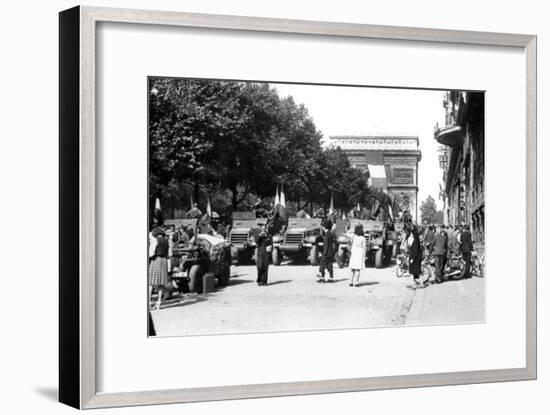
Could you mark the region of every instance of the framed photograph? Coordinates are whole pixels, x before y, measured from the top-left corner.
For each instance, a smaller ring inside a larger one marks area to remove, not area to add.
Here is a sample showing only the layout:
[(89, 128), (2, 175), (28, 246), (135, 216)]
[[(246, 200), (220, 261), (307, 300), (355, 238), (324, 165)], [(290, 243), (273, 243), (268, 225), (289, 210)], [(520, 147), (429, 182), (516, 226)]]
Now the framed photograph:
[(60, 339), (59, 400), (77, 409), (343, 392), (536, 379), (536, 36), (106, 8), (78, 6), (60, 13)]

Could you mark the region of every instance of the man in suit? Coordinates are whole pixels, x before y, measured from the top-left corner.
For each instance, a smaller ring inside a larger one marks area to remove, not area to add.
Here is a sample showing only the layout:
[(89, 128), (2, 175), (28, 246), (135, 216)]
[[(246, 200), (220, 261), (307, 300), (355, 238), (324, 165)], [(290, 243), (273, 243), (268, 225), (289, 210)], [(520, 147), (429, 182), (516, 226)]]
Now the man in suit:
[(433, 249), (435, 240), (435, 236), (434, 229), (433, 225), (430, 224), (426, 229), (425, 234), (424, 232), (423, 242), (425, 249), (429, 251), (431, 253)]
[[(324, 220), (322, 226), (324, 234), (322, 259), (321, 257), (319, 269), (319, 273), (317, 274), (318, 282), (327, 282), (331, 283), (334, 281), (333, 276), (333, 261), (335, 253), (336, 238), (332, 230), (332, 222), (329, 220)], [(328, 270), (329, 275), (329, 279), (325, 281), (325, 269)]]
[(256, 239), (257, 251), (256, 255), (257, 277), (257, 282), (258, 286), (266, 286), (268, 281), (268, 275), (270, 252), (272, 241), (271, 235), (266, 230), (266, 226), (261, 224), (260, 230)]
[(435, 238), (433, 250), (433, 253), (435, 261), (435, 268), (436, 282), (441, 283), (443, 279), (444, 269), (445, 264), (447, 256), (448, 248), (448, 237), (444, 229), (443, 225), (439, 225)]
[(465, 225), (460, 235), (460, 251), (462, 254), (463, 259), (465, 263), (463, 273), (463, 278), (471, 278), (470, 268), (471, 270), (471, 253), (473, 250), (473, 245), (471, 235), (469, 229), (469, 225)]

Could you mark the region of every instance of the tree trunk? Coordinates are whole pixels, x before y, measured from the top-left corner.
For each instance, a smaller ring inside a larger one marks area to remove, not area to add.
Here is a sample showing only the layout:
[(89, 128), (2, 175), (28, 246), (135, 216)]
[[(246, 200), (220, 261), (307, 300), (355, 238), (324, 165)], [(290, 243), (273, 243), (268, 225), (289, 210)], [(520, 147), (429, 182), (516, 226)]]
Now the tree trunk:
[(232, 198), (232, 207), (233, 211), (235, 211), (237, 207), (238, 202), (237, 197), (238, 194), (236, 186), (231, 186)]

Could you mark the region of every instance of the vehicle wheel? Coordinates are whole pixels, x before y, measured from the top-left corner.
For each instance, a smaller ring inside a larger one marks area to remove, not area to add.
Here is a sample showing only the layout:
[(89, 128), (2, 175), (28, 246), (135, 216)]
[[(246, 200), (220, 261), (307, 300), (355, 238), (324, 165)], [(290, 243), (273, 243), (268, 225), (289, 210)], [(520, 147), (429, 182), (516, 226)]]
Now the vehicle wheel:
[(387, 247), (385, 250), (383, 259), (384, 263), (385, 266), (390, 265), (392, 260), (392, 254), (393, 252), (392, 247)]
[(202, 277), (204, 273), (200, 265), (193, 265), (189, 271), (189, 291), (198, 293), (202, 292)]
[(314, 244), (310, 250), (310, 264), (314, 266), (318, 265), (319, 264), (318, 251), (318, 247), (315, 245)]
[(378, 268), (382, 268), (383, 266), (383, 249), (379, 249), (376, 251), (375, 258), (375, 267)]
[(236, 260), (234, 261), (235, 265), (245, 265), (248, 263), (248, 259), (246, 255), (241, 252), (236, 256)]
[(272, 263), (277, 266), (280, 265), (281, 261), (281, 253), (279, 248), (275, 247), (273, 247), (272, 254)]
[(220, 274), (218, 277), (218, 284), (223, 287), (228, 285), (229, 284), (230, 274), (230, 263), (225, 261), (221, 264), (220, 270)]
[[(453, 279), (463, 279), (465, 276), (465, 261), (463, 260), (461, 260), (461, 264), (460, 271), (459, 276)], [(472, 267), (470, 264), (470, 274), (472, 270)]]
[(230, 250), (230, 260), (232, 264), (239, 265), (239, 255), (237, 249), (236, 249), (232, 247)]

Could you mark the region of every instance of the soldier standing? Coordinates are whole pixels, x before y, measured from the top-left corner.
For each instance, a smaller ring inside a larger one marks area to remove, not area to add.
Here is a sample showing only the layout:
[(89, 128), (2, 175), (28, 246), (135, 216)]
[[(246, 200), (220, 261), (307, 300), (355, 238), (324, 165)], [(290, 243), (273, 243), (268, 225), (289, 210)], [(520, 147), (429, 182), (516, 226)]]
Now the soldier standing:
[(270, 234), (266, 230), (266, 226), (262, 224), (260, 227), (260, 231), (256, 240), (257, 250), (256, 258), (257, 272), (257, 282), (258, 286), (266, 286), (268, 281), (268, 274), (270, 254), (270, 248), (272, 243), (272, 239)]
[[(324, 234), (323, 247), (323, 251), (321, 261), (320, 260), (319, 273), (317, 274), (318, 282), (334, 282), (333, 273), (333, 264), (332, 264), (335, 253), (335, 243), (336, 241), (334, 233), (332, 231), (332, 222), (329, 220), (324, 221), (322, 226)], [(325, 268), (329, 273), (329, 279), (325, 281)]]

